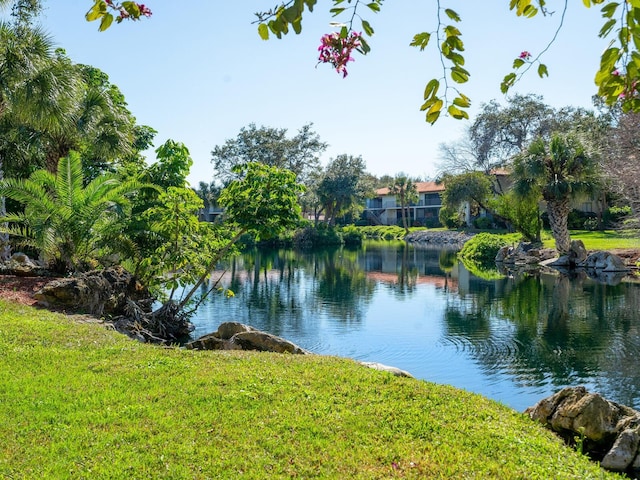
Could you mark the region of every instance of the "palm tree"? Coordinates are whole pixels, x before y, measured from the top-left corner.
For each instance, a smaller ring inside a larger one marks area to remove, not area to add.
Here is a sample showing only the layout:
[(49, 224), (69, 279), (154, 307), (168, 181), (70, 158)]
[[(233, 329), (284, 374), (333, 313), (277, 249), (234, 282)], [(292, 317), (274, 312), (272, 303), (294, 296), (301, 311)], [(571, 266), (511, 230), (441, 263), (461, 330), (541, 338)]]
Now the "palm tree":
[[(69, 76), (60, 76), (55, 73), (58, 67), (51, 39), (39, 29), (34, 29), (20, 22), (13, 24), (2, 22), (0, 26), (0, 127), (0, 146), (12, 146), (12, 139), (6, 137), (18, 129), (29, 131), (44, 129), (55, 131), (65, 113), (71, 99), (73, 78)], [(7, 235), (1, 235), (0, 240), (0, 259), (6, 258), (10, 251)], [(0, 180), (8, 166), (7, 148), (0, 150)], [(6, 213), (4, 198), (0, 195), (0, 217)]]
[(394, 177), (393, 182), (389, 186), (390, 193), (395, 195), (399, 203), (401, 210), (402, 223), (406, 233), (409, 234), (409, 220), (410, 214), (409, 209), (409, 205), (416, 202), (418, 200), (418, 196), (415, 183), (410, 177), (404, 174), (399, 174)]
[[(60, 159), (56, 175), (45, 169), (37, 170), (26, 179), (7, 179), (0, 181), (0, 194), (24, 205), (24, 212), (14, 213), (0, 217), (0, 221), (8, 222), (10, 226), (0, 227), (0, 231), (12, 235), (21, 243), (37, 249), (44, 261), (60, 271), (80, 271), (96, 259), (99, 249), (105, 246), (105, 236), (116, 221), (124, 212), (129, 203), (127, 196), (144, 186), (135, 181), (122, 182), (115, 174), (106, 173), (99, 176), (84, 186), (81, 157), (75, 151)], [(109, 245), (110, 251), (117, 251), (117, 246)]]
[(592, 192), (597, 185), (597, 166), (593, 158), (587, 153), (584, 144), (574, 135), (561, 135), (555, 134), (548, 143), (540, 138), (531, 143), (527, 151), (515, 159), (513, 171), (514, 183), (512, 188), (519, 197), (525, 198), (531, 195), (536, 195), (545, 201), (549, 218), (550, 225), (558, 253), (564, 255), (569, 253), (571, 243), (568, 227), (568, 217), (571, 210), (571, 201), (577, 197)]

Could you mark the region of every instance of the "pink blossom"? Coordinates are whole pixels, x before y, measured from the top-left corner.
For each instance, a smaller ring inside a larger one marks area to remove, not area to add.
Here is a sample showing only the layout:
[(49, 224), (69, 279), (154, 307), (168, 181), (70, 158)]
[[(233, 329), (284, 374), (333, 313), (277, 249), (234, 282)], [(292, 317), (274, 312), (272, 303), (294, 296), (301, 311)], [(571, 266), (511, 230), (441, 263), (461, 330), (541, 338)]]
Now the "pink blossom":
[(620, 71), (618, 69), (614, 70), (611, 74), (614, 76), (618, 76), (620, 75)]
[(332, 65), (338, 73), (342, 73), (344, 79), (348, 73), (346, 67), (347, 63), (355, 60), (351, 56), (352, 50), (361, 47), (361, 33), (354, 32), (350, 32), (346, 38), (342, 38), (337, 31), (332, 33), (321, 36), (321, 43), (317, 50), (320, 51), (318, 63), (328, 63)]
[(522, 51), (519, 56), (519, 58), (523, 60), (527, 60), (531, 57), (531, 53), (527, 51)]

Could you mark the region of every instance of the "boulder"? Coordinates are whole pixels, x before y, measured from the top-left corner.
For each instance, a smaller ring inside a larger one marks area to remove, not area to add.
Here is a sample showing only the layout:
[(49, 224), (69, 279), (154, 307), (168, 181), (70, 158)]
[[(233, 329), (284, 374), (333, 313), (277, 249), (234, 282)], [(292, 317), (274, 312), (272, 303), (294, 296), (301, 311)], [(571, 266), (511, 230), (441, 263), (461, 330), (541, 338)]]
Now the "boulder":
[(638, 455), (638, 447), (640, 444), (640, 427), (633, 429), (626, 429), (618, 436), (614, 444), (601, 461), (601, 466), (608, 470), (620, 472), (626, 471), (632, 464)]
[(236, 322), (225, 322), (220, 325), (217, 331), (203, 336), (185, 345), (187, 349), (212, 350), (248, 350), (265, 351), (277, 353), (306, 354), (310, 353), (291, 342), (280, 337), (264, 332), (258, 330), (250, 326)]
[(187, 349), (204, 350), (226, 350), (233, 349), (233, 344), (230, 342), (217, 336), (217, 333), (214, 332), (200, 337), (198, 339), (188, 343), (184, 345)]
[(582, 240), (571, 240), (570, 246), (569, 257), (572, 265), (578, 265), (585, 261), (588, 254), (586, 249)]
[(152, 300), (148, 290), (141, 285), (132, 275), (121, 267), (111, 267), (104, 270), (97, 270), (84, 273), (73, 277), (55, 280), (47, 284), (40, 290), (34, 294), (34, 298), (43, 306), (68, 309), (73, 311), (99, 315), (107, 314), (114, 315), (122, 315), (126, 313), (127, 302), (132, 301), (150, 307)]
[(282, 338), (265, 332), (255, 330), (253, 331), (247, 331), (235, 334), (230, 340), (231, 343), (241, 346), (243, 350), (253, 350), (279, 353), (302, 354), (310, 353), (291, 342)]
[(605, 272), (625, 272), (629, 270), (623, 259), (614, 254), (604, 251), (598, 251), (588, 256), (580, 266), (591, 269), (601, 270)]
[(0, 273), (1, 273), (19, 276), (41, 276), (47, 273), (40, 263), (32, 259), (22, 252), (16, 252), (4, 263), (0, 262)]
[(600, 461), (603, 468), (619, 472), (640, 468), (639, 454), (640, 438), (640, 412), (628, 407), (608, 400), (596, 393), (590, 393), (583, 387), (567, 387), (524, 411), (532, 418), (544, 424), (571, 442), (578, 438), (582, 439), (583, 452)]
[(390, 366), (375, 362), (360, 362), (362, 365), (376, 370), (383, 371), (393, 374), (395, 376), (403, 377), (414, 378), (411, 374), (407, 372), (396, 367)]
[(254, 331), (258, 331), (256, 329), (250, 326), (237, 322), (226, 322), (219, 325), (218, 329), (215, 335), (219, 338), (227, 340), (232, 338), (235, 335), (239, 333)]

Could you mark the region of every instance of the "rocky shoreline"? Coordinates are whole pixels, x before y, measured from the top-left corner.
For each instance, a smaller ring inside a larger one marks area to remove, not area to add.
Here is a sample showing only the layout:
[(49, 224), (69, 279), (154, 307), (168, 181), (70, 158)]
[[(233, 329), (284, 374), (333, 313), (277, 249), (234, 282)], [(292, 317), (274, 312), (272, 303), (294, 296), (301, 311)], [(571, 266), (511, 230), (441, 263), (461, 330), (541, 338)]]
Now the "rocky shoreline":
[(451, 231), (443, 231), (439, 230), (435, 231), (429, 230), (420, 230), (422, 231), (411, 232), (405, 237), (405, 241), (409, 243), (416, 244), (438, 246), (436, 247), (449, 246), (455, 248), (461, 248), (464, 244), (467, 241), (475, 235), (475, 233)]

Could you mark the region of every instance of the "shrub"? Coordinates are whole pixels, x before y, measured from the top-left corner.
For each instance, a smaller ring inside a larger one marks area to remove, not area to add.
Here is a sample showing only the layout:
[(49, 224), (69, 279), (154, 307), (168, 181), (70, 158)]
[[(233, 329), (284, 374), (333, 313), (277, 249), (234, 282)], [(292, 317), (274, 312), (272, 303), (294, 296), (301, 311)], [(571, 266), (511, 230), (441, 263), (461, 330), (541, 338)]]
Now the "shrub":
[(611, 227), (616, 226), (622, 222), (632, 214), (632, 209), (628, 206), (612, 206), (605, 210), (603, 214), (603, 221), (606, 225)]
[(501, 248), (510, 244), (508, 239), (503, 235), (498, 235), (486, 233), (476, 235), (466, 242), (459, 253), (459, 257), (468, 261), (472, 261), (480, 265), (484, 265), (493, 263), (498, 252)]
[(342, 239), (345, 245), (352, 246), (361, 246), (364, 235), (357, 227), (353, 226), (347, 226), (342, 229), (341, 233), (342, 235)]
[(450, 229), (456, 229), (461, 228), (464, 224), (464, 220), (461, 214), (457, 209), (453, 209), (446, 207), (442, 207), (439, 212), (439, 220), (441, 224)]
[(490, 229), (492, 225), (492, 220), (487, 217), (479, 217), (475, 219), (474, 219), (473, 223), (475, 228), (481, 230), (486, 230)]

